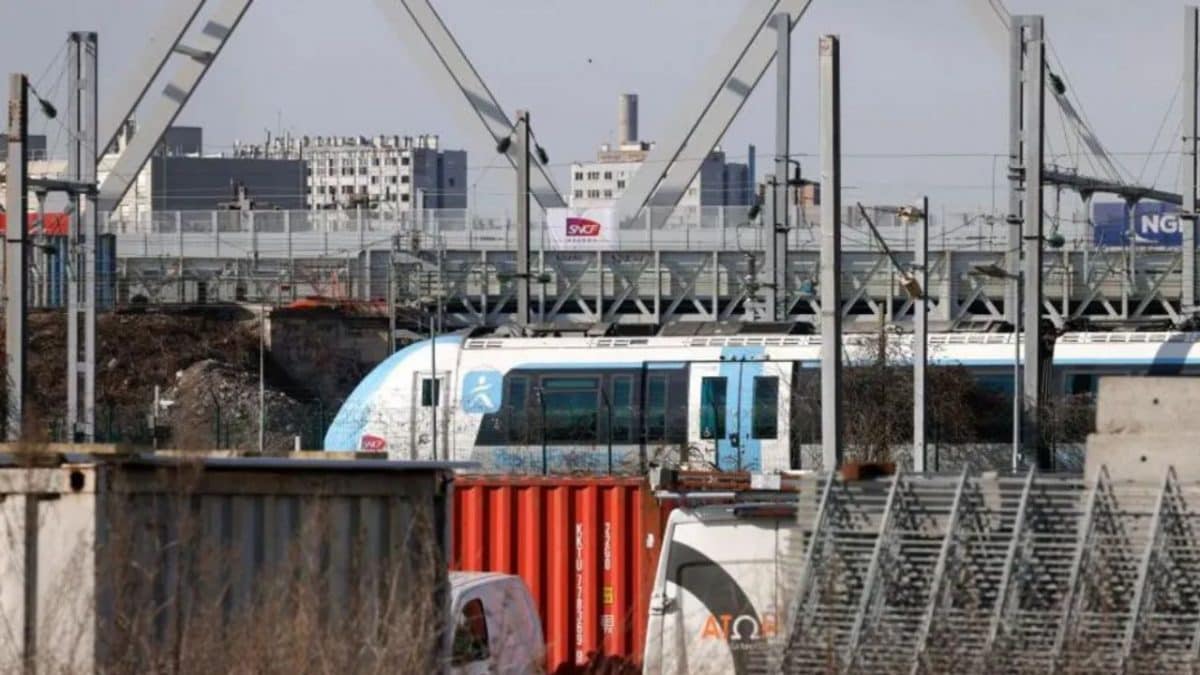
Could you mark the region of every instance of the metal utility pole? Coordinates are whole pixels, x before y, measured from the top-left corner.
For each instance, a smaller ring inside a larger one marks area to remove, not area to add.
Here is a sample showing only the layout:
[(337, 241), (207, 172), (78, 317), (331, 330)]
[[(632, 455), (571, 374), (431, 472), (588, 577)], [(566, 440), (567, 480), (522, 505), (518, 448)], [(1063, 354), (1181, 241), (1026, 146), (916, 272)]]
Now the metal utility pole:
[[(95, 423), (95, 374), (97, 274), (95, 251), (98, 237), (98, 206), (96, 194), (93, 190), (82, 193), (73, 193), (68, 263), (67, 314), (67, 390), (67, 429), (71, 441), (94, 442)], [(83, 184), (95, 183), (97, 174), (97, 35), (93, 32), (71, 32), (68, 42), (68, 174), (71, 181)]]
[(28, 124), (27, 79), (23, 74), (11, 74), (9, 81), (9, 98), (7, 140), (7, 204), (5, 299), (7, 387), (6, 435), (9, 442), (20, 441), (24, 428), (24, 397), (28, 378), (26, 365), (27, 345), (26, 325), (27, 315), (27, 298), (25, 286), (28, 272), (28, 260), (26, 246), (26, 214), (28, 210), (26, 178), (27, 170), (27, 128)]
[(787, 237), (789, 226), (787, 201), (790, 146), (789, 142), (790, 104), (790, 36), (792, 27), (791, 16), (787, 13), (778, 13), (771, 18), (777, 34), (776, 60), (777, 83), (776, 94), (776, 124), (775, 177), (767, 181), (768, 190), (764, 222), (768, 226), (766, 246), (766, 267), (767, 277), (766, 310), (771, 321), (778, 322), (786, 321), (788, 312), (786, 262), (787, 258)]
[(530, 319), (530, 241), (531, 237), (530, 212), (530, 134), (529, 129), (530, 117), (528, 111), (520, 110), (516, 114), (517, 118), (514, 132), (517, 160), (516, 219), (517, 223), (516, 280), (517, 310), (517, 321), (522, 334), (528, 330)]
[(1009, 83), (1009, 140), (1008, 163), (1009, 197), (1008, 210), (1005, 221), (1008, 227), (1005, 265), (1008, 275), (1004, 291), (1005, 313), (1014, 330), (1019, 321), (1017, 305), (1018, 285), (1017, 279), (1021, 268), (1021, 209), (1023, 185), (1022, 145), (1022, 76), (1024, 60), (1023, 18), (1015, 15), (1011, 19), (1009, 53), (1010, 58)]
[(919, 288), (919, 295), (914, 299), (913, 376), (914, 409), (913, 428), (913, 472), (923, 472), (927, 470), (926, 457), (926, 428), (928, 416), (926, 405), (927, 340), (928, 330), (927, 298), (928, 294), (928, 239), (929, 205), (928, 197), (923, 197), (917, 206), (920, 210), (919, 219), (917, 225), (913, 268), (912, 273)]
[(1014, 17), (1014, 31), (1025, 31), (1022, 76), (1022, 157), (1024, 180), (1022, 220), (1024, 332), (1025, 338), (1023, 415), (1025, 419), (1023, 430), (1025, 447), (1035, 449), (1038, 468), (1045, 470), (1052, 468), (1052, 462), (1041, 442), (1042, 386), (1042, 328), (1040, 319), (1043, 291), (1042, 275), (1043, 229), (1042, 187), (1045, 80), (1044, 28), (1042, 16)]
[(821, 221), (822, 227), (820, 257), (821, 370), (822, 450), (823, 469), (831, 471), (840, 467), (842, 456), (842, 414), (841, 255), (841, 235), (840, 231), (841, 195), (839, 38), (828, 34), (819, 40), (819, 69), (820, 95), (819, 112), (821, 179)]
[(1197, 122), (1198, 70), (1198, 24), (1200, 20), (1200, 8), (1185, 7), (1183, 132), (1182, 203), (1180, 217), (1182, 232), (1182, 284), (1181, 305), (1186, 308), (1195, 307), (1196, 235), (1197, 151), (1198, 126)]

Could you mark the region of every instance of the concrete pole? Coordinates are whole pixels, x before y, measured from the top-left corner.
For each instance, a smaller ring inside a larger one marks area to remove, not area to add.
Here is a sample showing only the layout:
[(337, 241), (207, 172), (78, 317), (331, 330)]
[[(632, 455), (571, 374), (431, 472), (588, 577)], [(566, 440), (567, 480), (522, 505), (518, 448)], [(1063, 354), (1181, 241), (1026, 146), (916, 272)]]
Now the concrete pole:
[(842, 462), (842, 413), (841, 256), (841, 240), (840, 225), (841, 203), (839, 38), (827, 34), (820, 39), (819, 58), (820, 104), (819, 109), (821, 180), (821, 221), (822, 227), (820, 255), (821, 368), (822, 452), (823, 470), (836, 470)]
[(1182, 206), (1180, 216), (1182, 231), (1182, 284), (1181, 305), (1185, 308), (1195, 307), (1196, 233), (1197, 153), (1197, 143), (1198, 127), (1197, 123), (1198, 69), (1198, 24), (1200, 20), (1200, 9), (1193, 6), (1185, 8), (1183, 134)]
[(766, 274), (768, 280), (766, 297), (768, 320), (778, 322), (787, 321), (787, 279), (786, 272), (788, 220), (787, 200), (790, 146), (790, 48), (791, 16), (786, 13), (778, 13), (771, 18), (777, 34), (776, 61), (777, 82), (776, 97), (775, 182), (768, 182), (767, 207), (764, 211), (767, 237)]
[(27, 380), (26, 356), (27, 342), (26, 337), (27, 301), (25, 287), (28, 269), (28, 260), (26, 248), (26, 214), (28, 210), (26, 181), (27, 163), (27, 80), (23, 74), (11, 74), (9, 81), (9, 97), (7, 143), (7, 185), (6, 204), (7, 208), (5, 286), (6, 357), (7, 373), (7, 440), (13, 442), (21, 440), (25, 420), (23, 406)]
[(1009, 155), (1008, 160), (1009, 202), (1006, 220), (1008, 238), (1005, 258), (1006, 270), (1009, 276), (1004, 289), (1005, 311), (1009, 323), (1015, 327), (1018, 323), (1018, 279), (1021, 267), (1021, 209), (1024, 186), (1022, 158), (1022, 78), (1024, 59), (1023, 16), (1011, 16), (1010, 32), (1009, 107)]
[(1041, 442), (1042, 390), (1042, 328), (1040, 318), (1043, 295), (1042, 264), (1043, 260), (1043, 216), (1042, 189), (1045, 77), (1043, 20), (1041, 16), (1024, 17), (1028, 31), (1023, 72), (1023, 160), (1025, 179), (1022, 232), (1024, 263), (1024, 309), (1025, 359), (1024, 369), (1025, 447), (1035, 449), (1039, 469), (1050, 470), (1052, 462)]
[(928, 329), (927, 299), (928, 295), (928, 239), (929, 205), (928, 197), (923, 197), (917, 205), (921, 215), (916, 231), (913, 272), (920, 290), (920, 296), (914, 301), (913, 374), (914, 413), (913, 424), (913, 472), (927, 472), (926, 455), (926, 427), (928, 418), (926, 404), (927, 341)]
[[(98, 194), (91, 192), (85, 198), (84, 223), (85, 227), (84, 266), (84, 356), (82, 364), (84, 386), (82, 435), (85, 442), (95, 442), (96, 311), (98, 299), (97, 273), (97, 246), (99, 234)], [(96, 32), (78, 33), (81, 43), (81, 61), (83, 80), (80, 92), (82, 132), (80, 139), (81, 171), (83, 183), (97, 183), (98, 143), (98, 42)]]
[(529, 191), (530, 179), (530, 140), (529, 127), (530, 117), (527, 111), (520, 110), (516, 112), (515, 138), (517, 166), (516, 207), (517, 243), (516, 266), (517, 324), (523, 334), (528, 328), (530, 317), (530, 195)]
[[(81, 426), (80, 365), (80, 305), (82, 298), (80, 287), (81, 277), (84, 273), (83, 247), (84, 227), (83, 196), (73, 192), (69, 197), (72, 208), (69, 219), (69, 229), (64, 270), (67, 278), (66, 308), (67, 328), (67, 417), (65, 425), (68, 443), (76, 441)], [(67, 109), (68, 145), (68, 179), (81, 182), (83, 176), (82, 109), (84, 103), (81, 98), (82, 78), (81, 44), (77, 33), (70, 33), (68, 41)]]

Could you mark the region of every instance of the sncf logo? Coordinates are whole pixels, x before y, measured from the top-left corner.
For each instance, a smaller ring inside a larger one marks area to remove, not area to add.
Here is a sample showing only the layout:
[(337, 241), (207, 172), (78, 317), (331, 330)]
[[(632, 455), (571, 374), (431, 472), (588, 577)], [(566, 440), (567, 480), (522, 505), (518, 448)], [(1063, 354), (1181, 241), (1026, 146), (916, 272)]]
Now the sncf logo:
[(566, 236), (577, 237), (599, 237), (601, 230), (601, 223), (587, 218), (577, 217), (568, 217), (566, 220)]
[(387, 444), (385, 439), (371, 434), (364, 434), (360, 440), (360, 450), (365, 451), (381, 451), (386, 449)]

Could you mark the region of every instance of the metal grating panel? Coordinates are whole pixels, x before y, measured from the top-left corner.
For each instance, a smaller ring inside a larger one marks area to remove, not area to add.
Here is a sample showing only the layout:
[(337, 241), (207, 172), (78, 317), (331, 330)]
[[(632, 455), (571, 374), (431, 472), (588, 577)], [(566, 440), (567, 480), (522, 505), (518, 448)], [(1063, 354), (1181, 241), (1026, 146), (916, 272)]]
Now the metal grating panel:
[(845, 482), (831, 475), (824, 480), (818, 509), (801, 510), (800, 518), (811, 526), (804, 555), (791, 562), (796, 600), (786, 639), (776, 646), (774, 659), (787, 672), (938, 673), (950, 672), (1063, 673), (1128, 672), (1195, 672), (1200, 665), (1200, 541), (1196, 536), (1200, 514), (1200, 485), (1180, 483), (1172, 469), (1158, 485), (1115, 482), (1103, 471), (1094, 485), (1085, 485), (1081, 478), (1037, 475), (902, 475), (879, 481)]

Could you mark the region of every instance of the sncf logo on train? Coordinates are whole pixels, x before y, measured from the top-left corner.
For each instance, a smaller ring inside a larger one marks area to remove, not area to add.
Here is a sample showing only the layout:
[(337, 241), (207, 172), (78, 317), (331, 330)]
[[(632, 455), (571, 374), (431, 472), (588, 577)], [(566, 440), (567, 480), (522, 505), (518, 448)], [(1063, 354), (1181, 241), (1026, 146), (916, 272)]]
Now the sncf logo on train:
[(386, 449), (387, 443), (385, 439), (371, 434), (363, 434), (360, 440), (360, 450), (365, 451), (382, 451)]
[(567, 237), (580, 237), (595, 238), (600, 236), (601, 232), (601, 223), (588, 218), (578, 217), (567, 217), (565, 233)]

